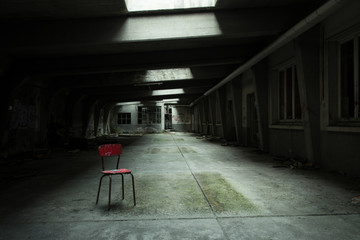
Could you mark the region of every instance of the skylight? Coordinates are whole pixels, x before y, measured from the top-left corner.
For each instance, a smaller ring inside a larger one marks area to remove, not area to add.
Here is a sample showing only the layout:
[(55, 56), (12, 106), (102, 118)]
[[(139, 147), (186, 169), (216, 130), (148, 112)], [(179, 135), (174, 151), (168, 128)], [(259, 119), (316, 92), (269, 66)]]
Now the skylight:
[(152, 96), (158, 96), (169, 95), (180, 94), (184, 94), (184, 89), (180, 88), (176, 89), (172, 89), (160, 90), (153, 90), (152, 92)]
[(217, 0), (125, 0), (127, 7), (128, 11), (130, 12), (147, 11), (166, 10), (179, 9), (200, 8), (204, 8), (215, 7)]
[(192, 73), (190, 68), (174, 68), (170, 69), (165, 69), (147, 70), (144, 79), (145, 82), (156, 82), (178, 80), (189, 79), (193, 79), (194, 77)]

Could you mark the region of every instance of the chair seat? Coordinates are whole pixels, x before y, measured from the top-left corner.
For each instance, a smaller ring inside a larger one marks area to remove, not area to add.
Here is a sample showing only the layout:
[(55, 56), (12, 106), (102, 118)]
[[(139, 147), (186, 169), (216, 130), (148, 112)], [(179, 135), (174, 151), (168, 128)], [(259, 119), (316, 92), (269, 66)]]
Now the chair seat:
[(112, 174), (110, 175), (117, 174), (127, 174), (132, 172), (131, 170), (127, 169), (115, 169), (113, 170), (107, 170), (101, 172), (104, 174), (108, 174), (106, 175)]

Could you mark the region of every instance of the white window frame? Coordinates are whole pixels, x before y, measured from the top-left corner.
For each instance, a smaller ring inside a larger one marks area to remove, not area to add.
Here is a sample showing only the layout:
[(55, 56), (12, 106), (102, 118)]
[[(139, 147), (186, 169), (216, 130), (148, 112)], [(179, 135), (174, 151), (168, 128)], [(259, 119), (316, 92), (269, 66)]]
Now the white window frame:
[[(127, 124), (125, 125), (131, 124), (131, 113), (127, 112), (120, 112), (122, 113), (118, 113), (118, 123), (119, 125), (123, 125)], [(123, 123), (123, 120), (125, 120), (125, 123)], [(128, 123), (128, 120), (130, 120), (130, 123)]]
[[(359, 80), (360, 82), (359, 75), (359, 57), (360, 34), (354, 34), (338, 41), (337, 52), (338, 50), (338, 64), (337, 68), (338, 76), (337, 75), (338, 83), (338, 118), (341, 124), (347, 124), (360, 122), (359, 103), (360, 99)], [(342, 94), (341, 96), (342, 91), (341, 66), (341, 46), (347, 42), (352, 40), (354, 45), (353, 47), (354, 49), (354, 60), (353, 58), (354, 66), (354, 80), (353, 78), (354, 84), (354, 107), (353, 111), (354, 117), (352, 118), (346, 118), (342, 116)]]
[(161, 119), (162, 117), (161, 112), (162, 114), (161, 106), (139, 106), (138, 109), (138, 124), (143, 125), (161, 124)]
[[(283, 124), (293, 124), (298, 125), (302, 124), (302, 120), (303, 118), (302, 113), (301, 111), (301, 116), (300, 118), (296, 118), (296, 110), (295, 105), (296, 107), (295, 101), (296, 103), (295, 94), (295, 86), (296, 80), (295, 82), (296, 75), (295, 77), (296, 71), (296, 65), (294, 61), (290, 61), (276, 68), (277, 94), (277, 101), (276, 108), (278, 109), (277, 114), (278, 123)], [(293, 69), (292, 70), (292, 101), (291, 99), (292, 109), (291, 118), (288, 118), (287, 109), (287, 81), (284, 81), (284, 87), (283, 91), (284, 91), (283, 95), (284, 99), (284, 111), (282, 112), (280, 108), (280, 72), (284, 70), (284, 76), (286, 79), (286, 70), (289, 68)], [(282, 113), (284, 117), (282, 119), (281, 115)]]

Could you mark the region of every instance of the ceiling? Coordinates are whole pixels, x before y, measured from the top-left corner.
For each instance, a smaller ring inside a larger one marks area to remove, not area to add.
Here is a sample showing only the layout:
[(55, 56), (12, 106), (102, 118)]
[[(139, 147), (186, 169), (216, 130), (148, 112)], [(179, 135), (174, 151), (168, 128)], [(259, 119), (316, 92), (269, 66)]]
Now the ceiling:
[(65, 89), (72, 94), (107, 103), (113, 103), (135, 101), (157, 101), (170, 98), (178, 98), (181, 105), (188, 105), (230, 74), (237, 68), (322, 4), (325, 0), (218, 0), (215, 8), (195, 9), (181, 9), (166, 11), (128, 12), (124, 0), (7, 0), (2, 0), (0, 4), (0, 25), (3, 34), (0, 40), (0, 60), (1, 72), (7, 76), (19, 71), (24, 75), (39, 79), (46, 79), (46, 83), (55, 89)]

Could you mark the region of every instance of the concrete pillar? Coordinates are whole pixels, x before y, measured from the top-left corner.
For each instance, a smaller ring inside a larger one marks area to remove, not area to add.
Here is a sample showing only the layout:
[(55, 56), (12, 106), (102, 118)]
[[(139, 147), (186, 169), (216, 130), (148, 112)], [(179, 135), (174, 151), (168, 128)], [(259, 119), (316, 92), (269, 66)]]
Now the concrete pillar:
[(82, 134), (84, 137), (88, 137), (88, 131), (89, 127), (91, 118), (95, 117), (94, 116), (94, 109), (96, 101), (92, 99), (86, 98), (83, 100), (82, 119)]
[(232, 81), (231, 84), (231, 91), (233, 102), (232, 100), (233, 105), (234, 115), (234, 119), (236, 135), (236, 139), (238, 144), (242, 144), (242, 94), (241, 79), (242, 78), (238, 77)]
[(267, 152), (269, 149), (269, 115), (268, 108), (269, 110), (268, 85), (268, 81), (267, 68), (266, 63), (263, 61), (253, 67), (252, 72), (254, 81), (255, 89), (256, 107), (258, 119), (259, 137), (260, 142), (259, 143), (259, 148), (263, 151)]
[(194, 111), (194, 126), (195, 132), (200, 133), (201, 133), (201, 118), (200, 107), (199, 103), (193, 107)]
[(306, 157), (309, 162), (315, 163), (319, 163), (321, 155), (320, 146), (321, 146), (320, 141), (321, 140), (320, 133), (320, 58), (320, 48), (321, 30), (319, 26), (317, 26), (307, 32), (298, 38), (295, 42), (295, 52), (297, 72), (299, 87), (300, 98), (303, 116)]
[(204, 122), (202, 123), (205, 123), (204, 127), (204, 131), (205, 135), (211, 135), (211, 131), (209, 123), (211, 122), (210, 115), (210, 101), (209, 96), (208, 96), (204, 98), (203, 97), (203, 102), (204, 118)]
[(219, 102), (220, 108), (220, 113), (222, 128), (223, 136), (225, 140), (227, 137), (226, 119), (226, 91), (225, 87), (222, 87), (217, 90), (216, 89), (217, 98)]
[(219, 98), (221, 115), (222, 121), (222, 126), (224, 138), (229, 141), (235, 141), (236, 139), (234, 114), (234, 109), (233, 100), (231, 92), (232, 92), (232, 88), (231, 83), (228, 83), (228, 84), (218, 89)]
[(220, 99), (219, 97), (219, 93), (217, 89), (214, 94), (215, 95), (216, 109), (216, 119), (218, 114), (220, 117), (220, 122), (219, 122), (221, 126), (221, 128), (219, 128), (217, 124), (218, 124), (218, 122), (216, 123), (217, 135), (218, 137), (222, 137), (223, 139), (224, 135), (222, 125), (221, 107)]
[(111, 109), (112, 109), (114, 105), (112, 104), (106, 104), (108, 105), (104, 106), (104, 114), (103, 125), (104, 133), (105, 135), (109, 135), (111, 133), (110, 128), (110, 115)]
[(98, 136), (98, 132), (100, 119), (101, 111), (101, 107), (99, 103), (97, 101), (94, 105), (94, 112), (93, 110), (94, 116), (94, 135), (95, 137)]
[(216, 118), (216, 97), (214, 93), (213, 92), (210, 96), (209, 94), (209, 109), (211, 124), (211, 133), (214, 137), (215, 136), (217, 135)]
[(199, 117), (200, 117), (199, 121), (200, 125), (200, 133), (202, 134), (206, 134), (206, 127), (202, 124), (206, 122), (204, 106), (204, 99), (203, 99), (199, 101)]

